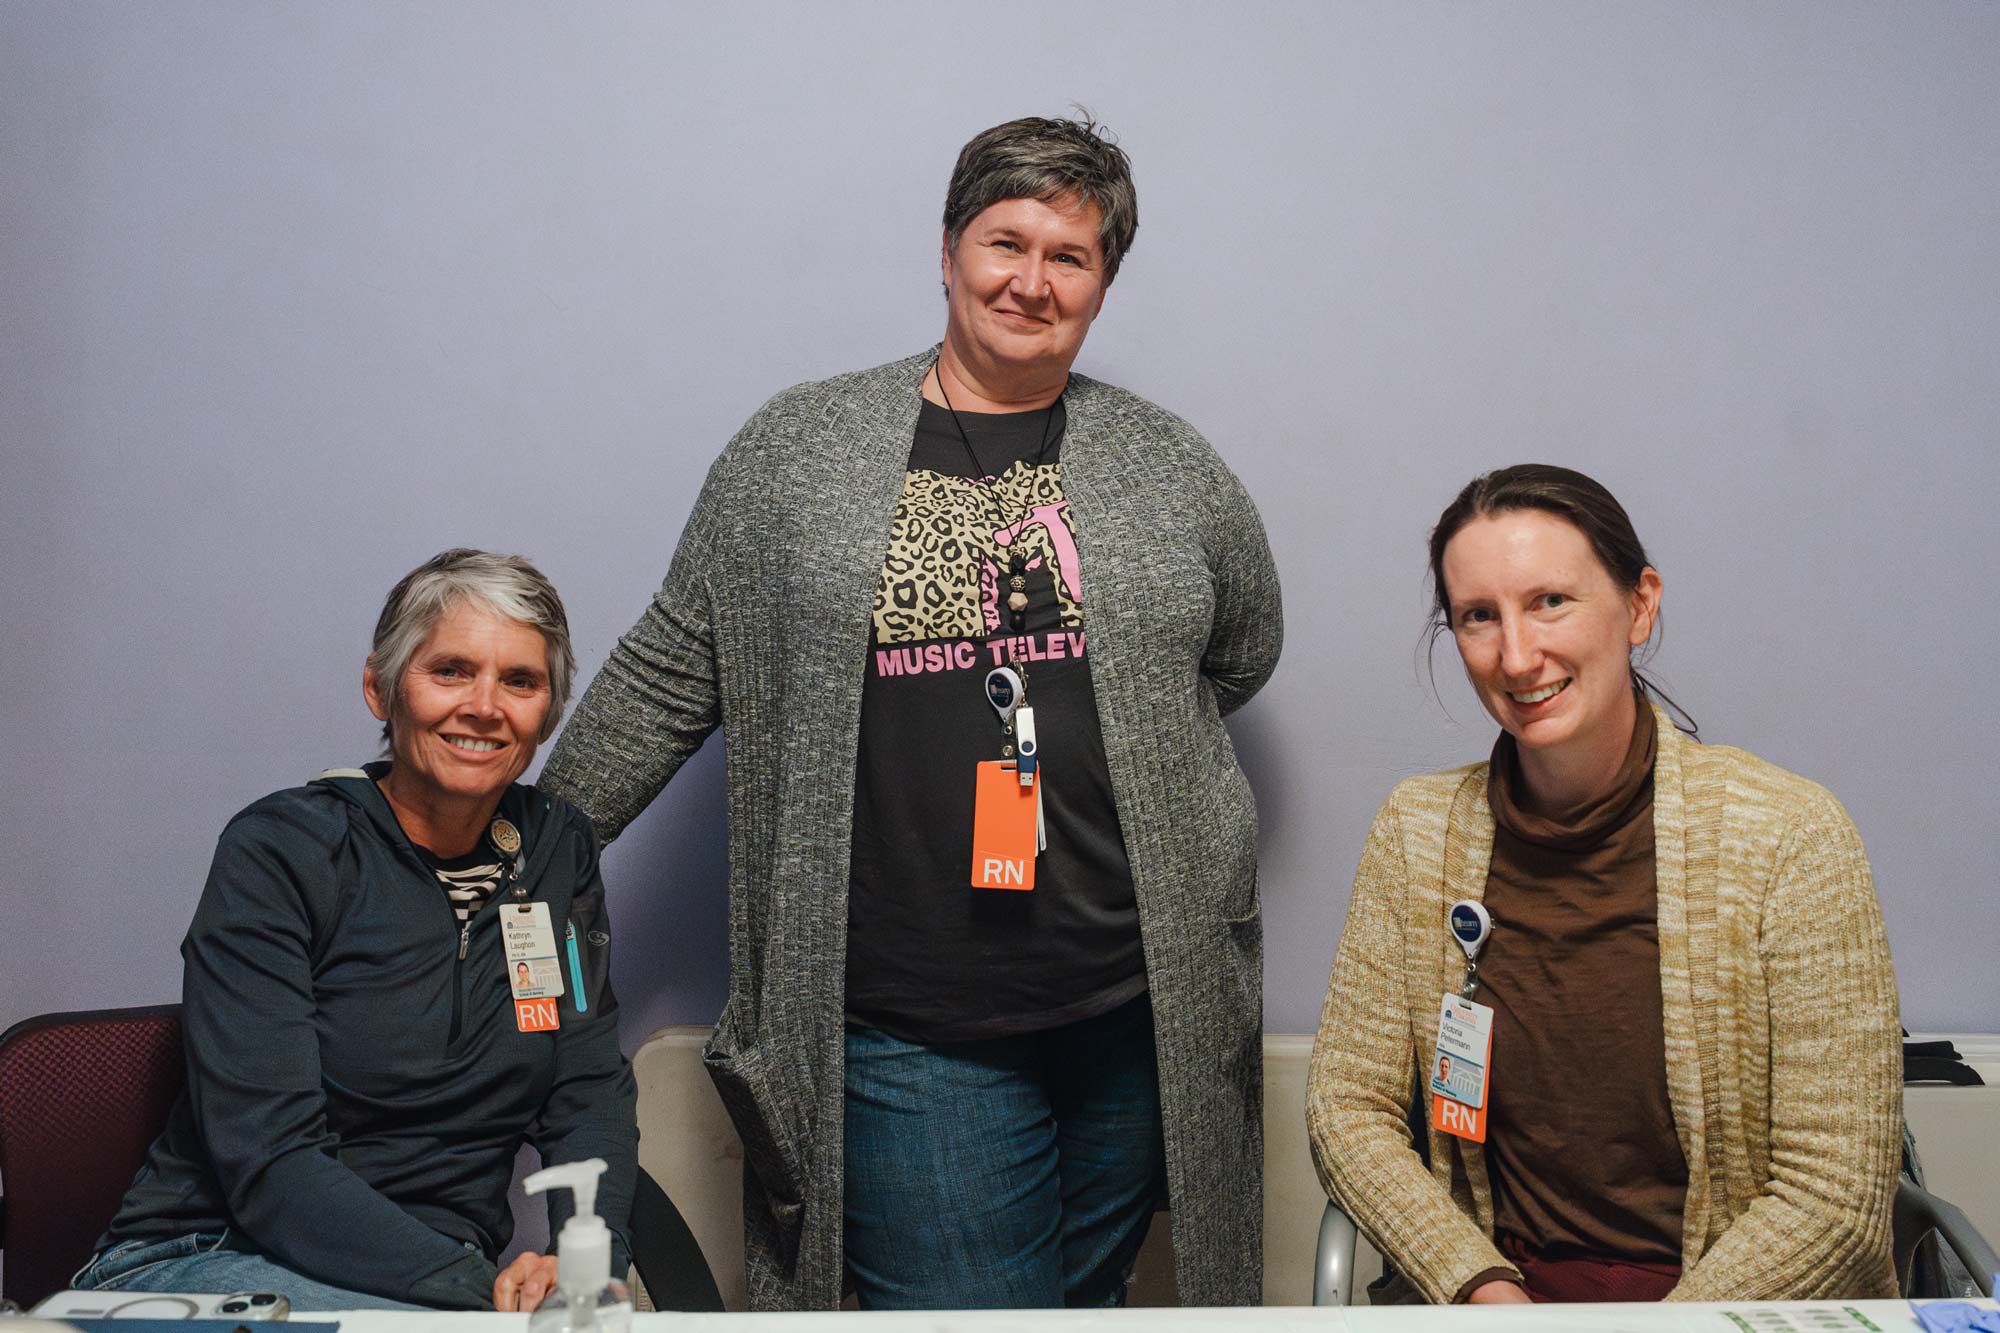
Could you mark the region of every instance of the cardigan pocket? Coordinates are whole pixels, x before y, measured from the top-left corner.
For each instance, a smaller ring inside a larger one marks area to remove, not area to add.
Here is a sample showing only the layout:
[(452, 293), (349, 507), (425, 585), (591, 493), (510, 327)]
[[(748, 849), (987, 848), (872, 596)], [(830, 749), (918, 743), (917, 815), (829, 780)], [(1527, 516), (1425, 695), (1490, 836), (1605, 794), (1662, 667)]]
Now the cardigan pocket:
[(1228, 953), (1233, 955), (1229, 970), (1234, 973), (1235, 992), (1234, 999), (1238, 1012), (1260, 1016), (1251, 1025), (1252, 1034), (1256, 1037), (1256, 1051), (1261, 1053), (1261, 1023), (1263, 967), (1263, 933), (1260, 896), (1254, 865), (1248, 877), (1247, 890), (1233, 891), (1224, 910), (1223, 927), (1228, 939)]
[(805, 1170), (809, 1134), (793, 1126), (786, 1112), (785, 1095), (776, 1082), (772, 1065), (761, 1046), (732, 1052), (724, 1042), (721, 1028), (702, 1053), (704, 1064), (744, 1145), (745, 1159), (770, 1203), (772, 1214), (781, 1231), (795, 1235), (803, 1225)]
[(1220, 882), (1216, 886), (1215, 909), (1219, 918), (1231, 926), (1260, 919), (1260, 896), (1258, 876), (1257, 819), (1254, 800), (1247, 779), (1231, 757), (1215, 779), (1207, 784), (1210, 804), (1204, 824), (1213, 872)]
[(1241, 884), (1231, 886), (1221, 906), (1221, 918), (1224, 924), (1234, 929), (1256, 924), (1261, 921), (1261, 896), (1258, 873), (1254, 865)]

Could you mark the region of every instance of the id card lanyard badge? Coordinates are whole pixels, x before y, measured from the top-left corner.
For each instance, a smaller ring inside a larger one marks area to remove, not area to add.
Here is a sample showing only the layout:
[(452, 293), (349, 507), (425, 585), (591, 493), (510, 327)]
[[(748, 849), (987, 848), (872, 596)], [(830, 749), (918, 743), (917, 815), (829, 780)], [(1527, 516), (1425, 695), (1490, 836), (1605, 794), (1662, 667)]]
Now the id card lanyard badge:
[(520, 883), (521, 835), (506, 819), (496, 819), (489, 833), (495, 846), (507, 859), (508, 900), (498, 909), (507, 977), (515, 1010), (518, 1030), (525, 1032), (554, 1031), (560, 1026), (557, 999), (565, 993), (564, 982), (547, 903), (527, 900), (528, 889)]
[(1476, 1002), (1478, 956), (1491, 932), (1491, 918), (1482, 904), (1466, 899), (1453, 905), (1447, 917), (1448, 929), (1465, 954), (1466, 965), (1460, 991), (1442, 996), (1434, 1059), (1429, 1074), (1432, 1128), (1474, 1142), (1485, 1143), (1490, 1079), (1493, 1009)]
[(1041, 798), (1041, 770), (1033, 709), (1026, 704), (1026, 680), (1015, 667), (995, 667), (985, 678), (986, 697), (1000, 718), (1007, 739), (1000, 759), (977, 764), (970, 881), (973, 887), (1031, 892), (1038, 853), (1047, 845)]

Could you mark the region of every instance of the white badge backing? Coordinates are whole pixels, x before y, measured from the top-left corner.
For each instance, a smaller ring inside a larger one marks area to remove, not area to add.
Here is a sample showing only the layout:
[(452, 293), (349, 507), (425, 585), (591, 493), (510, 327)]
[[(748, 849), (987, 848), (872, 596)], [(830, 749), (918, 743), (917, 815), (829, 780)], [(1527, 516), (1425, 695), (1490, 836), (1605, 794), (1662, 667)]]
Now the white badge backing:
[(537, 902), (503, 904), (499, 912), (507, 966), (508, 979), (515, 1001), (564, 995), (564, 985), (547, 903)]

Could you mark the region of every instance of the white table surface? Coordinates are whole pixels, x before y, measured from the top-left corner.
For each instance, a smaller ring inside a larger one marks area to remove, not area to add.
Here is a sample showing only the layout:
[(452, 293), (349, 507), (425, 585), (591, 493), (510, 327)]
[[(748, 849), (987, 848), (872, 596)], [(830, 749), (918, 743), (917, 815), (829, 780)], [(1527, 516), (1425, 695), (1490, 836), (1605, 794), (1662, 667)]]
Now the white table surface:
[[(1741, 1312), (1760, 1333), (1768, 1322), (1775, 1329), (1867, 1328), (1851, 1319), (1825, 1324), (1813, 1317), (1852, 1309), (1885, 1333), (1916, 1333), (1921, 1327), (1904, 1300), (1824, 1302), (1506, 1306), (1186, 1309), (1009, 1312), (736, 1314), (635, 1314), (633, 1333), (859, 1333), (876, 1328), (889, 1333), (1179, 1333), (1201, 1330), (1240, 1330), (1244, 1333), (1415, 1333), (1434, 1329), (1452, 1333), (1693, 1333), (1742, 1333), (1728, 1312)], [(354, 1313), (297, 1317), (297, 1322), (338, 1319), (344, 1333), (522, 1333), (528, 1321), (526, 1315)], [(1977, 1305), (1994, 1309), (1991, 1299)]]

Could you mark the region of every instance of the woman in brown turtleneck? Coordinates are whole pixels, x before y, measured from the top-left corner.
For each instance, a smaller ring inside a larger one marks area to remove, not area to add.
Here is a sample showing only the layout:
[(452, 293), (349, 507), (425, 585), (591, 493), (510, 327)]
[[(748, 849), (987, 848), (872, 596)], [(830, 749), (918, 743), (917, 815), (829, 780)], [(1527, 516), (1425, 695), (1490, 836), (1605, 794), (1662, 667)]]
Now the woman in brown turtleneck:
[[(1694, 744), (1649, 703), (1631, 657), (1651, 639), (1663, 587), (1621, 506), (1594, 480), (1566, 469), (1528, 464), (1479, 477), (1447, 508), (1430, 540), (1438, 625), (1452, 634), (1473, 687), (1502, 730), (1488, 763), (1401, 783), (1379, 814), (1364, 853), (1314, 1053), (1307, 1115), (1325, 1187), (1392, 1263), (1431, 1301), (1766, 1299), (1895, 1294), (1887, 1243), (1901, 1121), (1896, 991), (1867, 862), (1852, 823), (1828, 792), (1739, 750)], [(1435, 1069), (1439, 996), (1458, 990), (1465, 959), (1446, 930), (1453, 902), (1482, 901), (1494, 925), (1479, 962), (1477, 1000), (1494, 1010), (1484, 1145), (1429, 1129), (1430, 1169), (1411, 1150), (1404, 1117), (1414, 1071)]]

